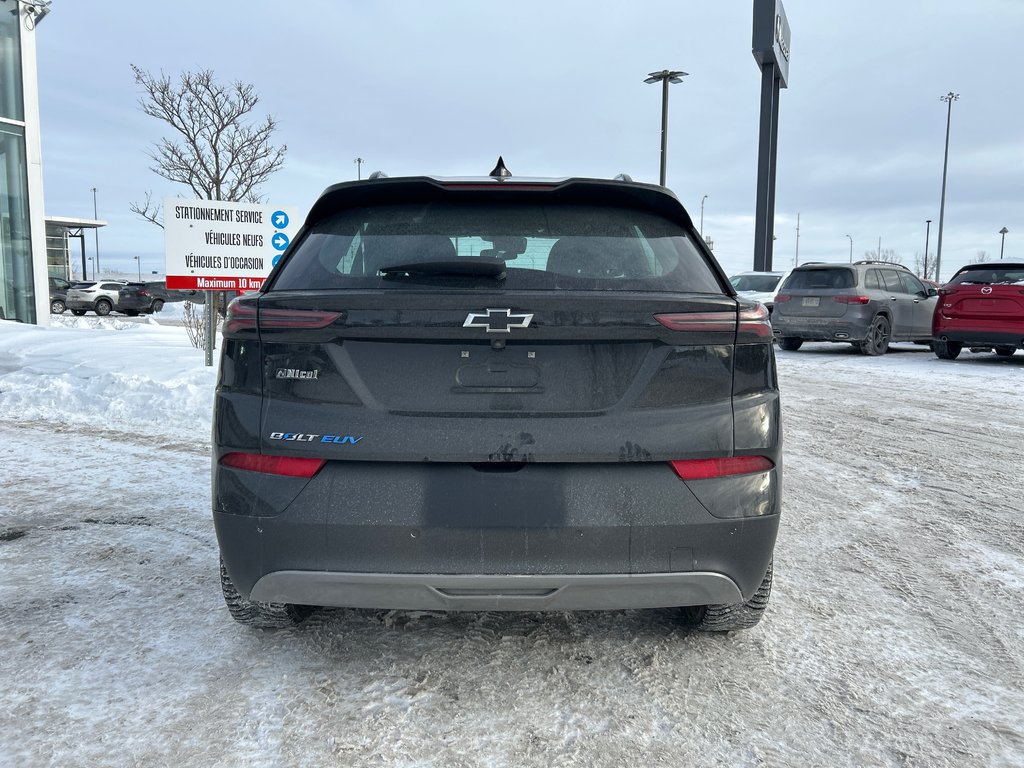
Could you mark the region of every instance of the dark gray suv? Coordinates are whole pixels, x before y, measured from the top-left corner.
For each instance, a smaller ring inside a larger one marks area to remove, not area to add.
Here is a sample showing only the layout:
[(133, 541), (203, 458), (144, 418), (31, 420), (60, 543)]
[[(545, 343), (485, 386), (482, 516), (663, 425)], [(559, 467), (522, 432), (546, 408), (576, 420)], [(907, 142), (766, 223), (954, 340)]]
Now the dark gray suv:
[(214, 418), (213, 515), (221, 551), (221, 583), (233, 618), (255, 626), (281, 626), (300, 620), (313, 606), (458, 610), (553, 610), (679, 607), (687, 624), (711, 631), (751, 627), (768, 604), (780, 510), (781, 458), (780, 406), (770, 326), (763, 306), (738, 298), (677, 199), (664, 188), (624, 180), (378, 178), (340, 184), (325, 191), (260, 291), (234, 299), (227, 312)]
[(903, 265), (877, 261), (859, 261), (854, 263), (809, 263), (793, 269), (776, 296), (772, 318), (773, 332), (784, 350), (796, 351), (806, 341), (823, 341), (849, 343), (866, 355), (883, 355), (892, 341), (907, 341), (930, 344), (932, 315), (936, 304), (937, 290), (925, 285)]

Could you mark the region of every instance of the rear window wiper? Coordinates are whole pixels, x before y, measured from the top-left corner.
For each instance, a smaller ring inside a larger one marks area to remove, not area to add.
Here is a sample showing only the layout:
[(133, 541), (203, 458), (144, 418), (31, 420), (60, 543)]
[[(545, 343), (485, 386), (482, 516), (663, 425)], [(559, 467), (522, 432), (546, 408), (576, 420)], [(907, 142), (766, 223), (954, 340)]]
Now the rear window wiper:
[(479, 276), (503, 279), (506, 274), (505, 262), (499, 259), (489, 258), (461, 258), (435, 261), (412, 262), (384, 266), (379, 268), (378, 272), (385, 276), (413, 275), (418, 276)]

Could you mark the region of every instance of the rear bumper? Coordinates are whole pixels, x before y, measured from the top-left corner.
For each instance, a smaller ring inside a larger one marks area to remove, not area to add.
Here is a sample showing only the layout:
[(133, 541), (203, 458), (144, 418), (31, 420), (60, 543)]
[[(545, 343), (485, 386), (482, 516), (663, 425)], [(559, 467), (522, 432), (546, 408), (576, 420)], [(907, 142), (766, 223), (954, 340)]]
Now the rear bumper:
[(330, 462), (311, 482), (219, 467), (215, 470), (214, 519), (224, 563), (239, 593), (261, 601), (370, 608), (508, 610), (624, 609), (736, 602), (754, 595), (771, 560), (779, 524), (780, 470), (686, 484), (666, 464), (655, 462), (612, 464), (528, 464), (518, 468), (429, 463), (349, 462)]
[(640, 574), (567, 575), (507, 575), (381, 574), (293, 571), (279, 571), (262, 576), (252, 589), (251, 599), (266, 602), (341, 607), (416, 610), (526, 611), (638, 609), (742, 602), (743, 597), (737, 584), (725, 575), (707, 572)]
[(84, 300), (67, 298), (65, 300), (65, 304), (68, 309), (74, 309), (93, 310), (95, 304), (95, 300)]
[(1024, 329), (1006, 332), (987, 330), (973, 331), (954, 329), (938, 330), (934, 333), (934, 341), (947, 341), (960, 343), (966, 346), (1011, 346), (1015, 348), (1024, 348)]
[(773, 313), (772, 320), (773, 333), (775, 337), (790, 337), (810, 341), (852, 342), (862, 341), (866, 338), (868, 330), (868, 324), (828, 319), (819, 319), (809, 320), (801, 318), (790, 318), (780, 317), (778, 313)]

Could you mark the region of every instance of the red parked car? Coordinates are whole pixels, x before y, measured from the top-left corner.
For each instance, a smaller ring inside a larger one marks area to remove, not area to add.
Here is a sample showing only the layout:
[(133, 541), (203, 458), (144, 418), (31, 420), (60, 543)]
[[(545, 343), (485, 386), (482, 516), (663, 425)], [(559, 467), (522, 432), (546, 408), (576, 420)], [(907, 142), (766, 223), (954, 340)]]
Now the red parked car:
[(1024, 348), (1024, 263), (997, 262), (970, 264), (963, 267), (940, 289), (932, 323), (933, 349), (940, 359), (954, 360), (964, 347), (977, 351), (992, 351), (1001, 356), (1011, 357), (1017, 349)]

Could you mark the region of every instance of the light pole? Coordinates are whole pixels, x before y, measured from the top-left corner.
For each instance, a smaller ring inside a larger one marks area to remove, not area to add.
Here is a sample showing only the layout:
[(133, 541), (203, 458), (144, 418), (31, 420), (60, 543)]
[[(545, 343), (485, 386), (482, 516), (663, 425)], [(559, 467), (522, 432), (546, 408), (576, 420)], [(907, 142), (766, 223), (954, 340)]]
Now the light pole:
[(926, 220), (926, 245), (924, 259), (923, 277), (928, 278), (929, 274), (928, 269), (929, 247), (930, 229), (931, 220)]
[(852, 237), (848, 234), (845, 236), (849, 239), (850, 243), (850, 255), (849, 260), (851, 264), (853, 261), (853, 242)]
[(134, 258), (137, 262), (138, 272), (138, 279), (140, 283), (141, 281), (141, 261), (140, 256), (136, 255), (135, 254)]
[(366, 161), (362, 158), (358, 157), (353, 161), (357, 166), (357, 180), (361, 180), (361, 164)]
[(948, 107), (943, 169), (940, 205), (940, 214), (937, 241), (937, 253), (935, 265), (935, 281), (941, 282), (940, 276), (945, 203), (948, 162), (948, 156), (952, 103), (959, 99), (959, 95), (951, 91), (940, 97), (941, 101), (947, 102)]
[(798, 265), (799, 251), (800, 225), (800, 215), (799, 211), (797, 215), (796, 232), (796, 241), (794, 261), (794, 267)]
[(1001, 261), (1003, 258), (1005, 242), (1005, 236), (1009, 230), (1005, 226), (998, 232), (1001, 236), (1000, 259)]
[[(98, 227), (97, 225), (94, 229), (96, 265), (97, 271), (99, 267)], [(97, 188), (93, 187), (92, 190), (94, 206), (94, 220), (98, 220), (97, 203)]]
[(702, 198), (701, 203), (700, 226), (700, 233), (703, 238), (703, 230), (704, 210), (704, 206), (705, 202), (709, 195), (705, 194)]
[(670, 83), (675, 84), (682, 82), (682, 77), (689, 74), (682, 71), (661, 70), (663, 71), (650, 73), (644, 82), (650, 84), (657, 82), (662, 82), (662, 107), (660, 181), (661, 186), (666, 186), (668, 115), (668, 87)]

